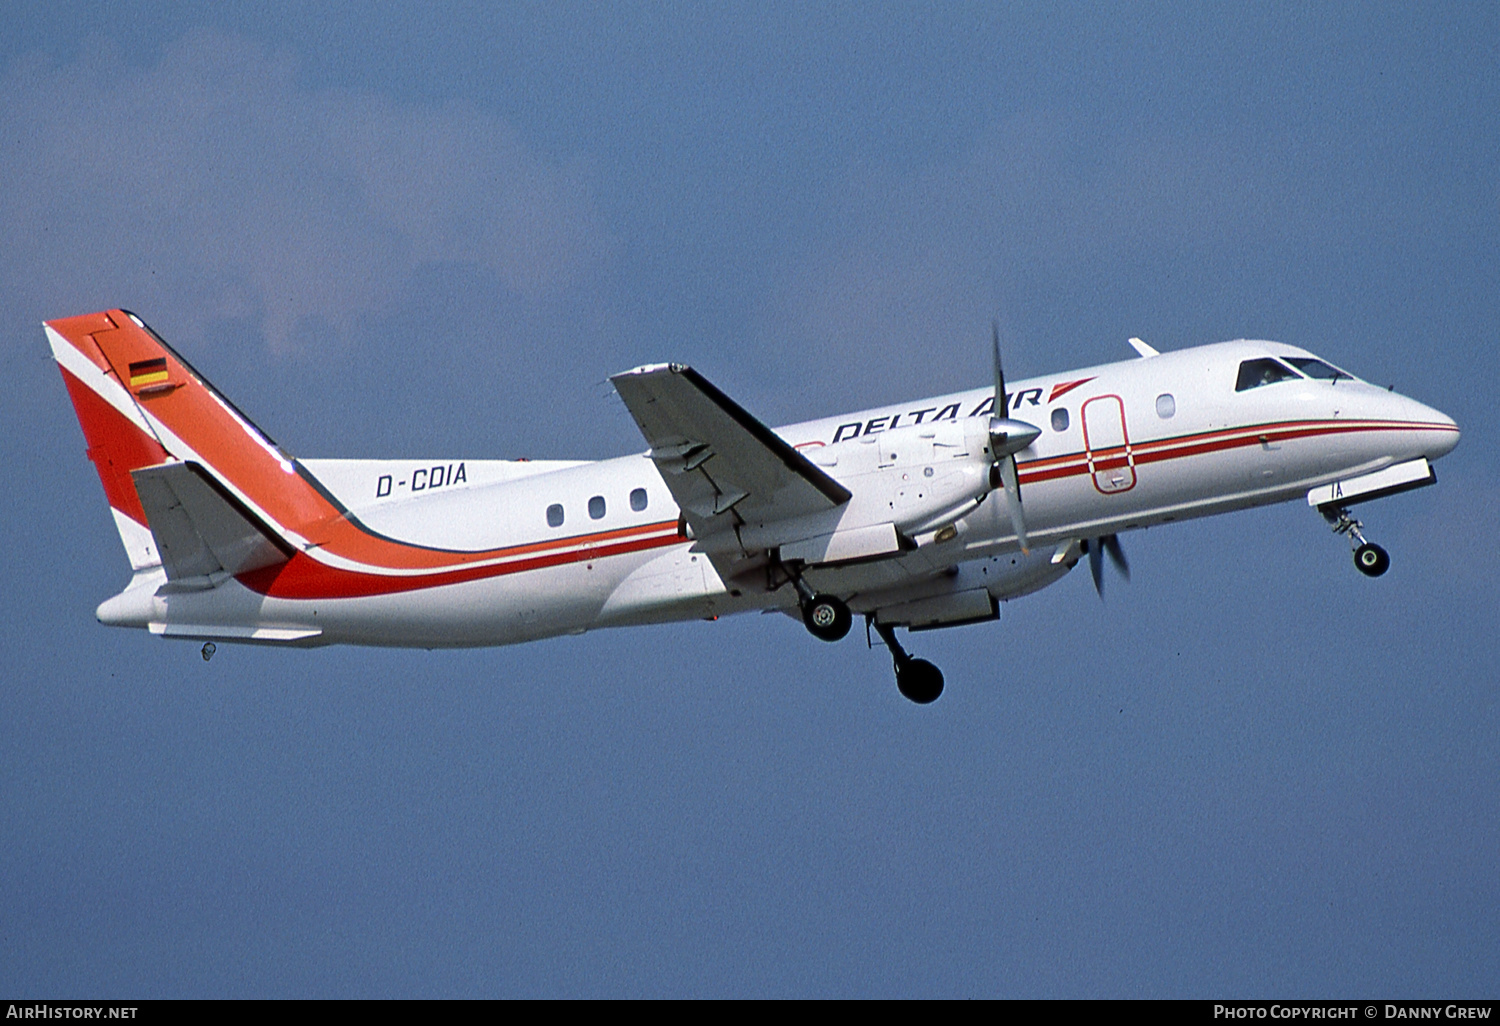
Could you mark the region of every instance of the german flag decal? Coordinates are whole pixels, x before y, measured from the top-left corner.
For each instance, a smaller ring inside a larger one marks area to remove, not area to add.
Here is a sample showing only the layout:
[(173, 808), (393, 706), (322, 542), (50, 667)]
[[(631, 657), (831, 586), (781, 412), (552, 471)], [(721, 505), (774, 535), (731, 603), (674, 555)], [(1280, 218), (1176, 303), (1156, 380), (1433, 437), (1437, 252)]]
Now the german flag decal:
[(159, 357), (153, 359), (129, 363), (129, 387), (136, 388), (165, 382), (169, 379), (166, 357)]

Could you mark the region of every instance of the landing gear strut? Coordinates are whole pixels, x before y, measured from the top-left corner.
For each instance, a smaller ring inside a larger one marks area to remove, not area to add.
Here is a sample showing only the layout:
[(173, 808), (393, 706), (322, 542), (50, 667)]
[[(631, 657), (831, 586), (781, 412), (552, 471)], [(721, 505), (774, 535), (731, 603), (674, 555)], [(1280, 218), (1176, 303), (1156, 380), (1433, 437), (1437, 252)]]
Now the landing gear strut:
[(1362, 523), (1352, 517), (1350, 510), (1343, 508), (1323, 511), (1335, 534), (1342, 534), (1349, 538), (1356, 567), (1360, 572), (1370, 577), (1382, 576), (1388, 569), (1390, 562), (1387, 552), (1380, 546), (1367, 541), (1362, 533)]
[(940, 696), (944, 687), (944, 678), (939, 668), (929, 661), (911, 657), (896, 640), (894, 626), (874, 621), (875, 629), (893, 655), (898, 689), (903, 696), (916, 704), (929, 704)]
[(840, 640), (848, 634), (852, 624), (852, 616), (846, 604), (835, 596), (824, 594), (815, 594), (799, 575), (792, 579), (799, 596), (799, 603), (804, 623), (810, 633), (821, 640), (832, 642)]

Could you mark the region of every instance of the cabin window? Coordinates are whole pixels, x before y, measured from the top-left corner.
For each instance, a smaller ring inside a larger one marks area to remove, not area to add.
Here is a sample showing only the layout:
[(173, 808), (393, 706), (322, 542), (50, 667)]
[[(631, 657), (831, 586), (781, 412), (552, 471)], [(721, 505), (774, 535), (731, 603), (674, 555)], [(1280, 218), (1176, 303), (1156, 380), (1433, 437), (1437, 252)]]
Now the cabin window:
[(647, 491), (643, 488), (636, 488), (631, 491), (629, 497), (630, 508), (634, 511), (639, 512), (646, 509), (648, 502)]
[(1336, 381), (1340, 379), (1353, 380), (1352, 376), (1318, 359), (1287, 357), (1287, 362), (1310, 378)]
[(553, 504), (548, 506), (546, 513), (547, 524), (551, 527), (558, 527), (562, 525), (564, 521), (564, 507), (560, 504)]
[(605, 516), (606, 510), (606, 505), (604, 497), (595, 495), (588, 502), (588, 513), (591, 518), (596, 520), (601, 519)]
[(1298, 374), (1274, 359), (1264, 358), (1243, 361), (1240, 366), (1235, 391), (1240, 392), (1270, 384), (1299, 378)]
[(1173, 395), (1169, 393), (1165, 393), (1158, 396), (1156, 400), (1156, 410), (1160, 418), (1164, 419), (1168, 419), (1174, 416), (1176, 411), (1175, 400)]
[(1063, 432), (1068, 429), (1070, 421), (1068, 410), (1065, 408), (1057, 408), (1052, 411), (1050, 416), (1052, 429), (1057, 432)]

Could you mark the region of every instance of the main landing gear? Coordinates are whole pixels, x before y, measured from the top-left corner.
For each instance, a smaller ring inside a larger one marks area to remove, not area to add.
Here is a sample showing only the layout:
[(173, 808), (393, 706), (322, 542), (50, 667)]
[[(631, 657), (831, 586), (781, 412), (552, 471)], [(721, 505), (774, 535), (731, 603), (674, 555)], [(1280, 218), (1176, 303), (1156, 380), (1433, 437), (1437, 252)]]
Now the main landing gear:
[(1350, 510), (1343, 508), (1322, 511), (1334, 532), (1348, 537), (1353, 548), (1353, 557), (1356, 568), (1362, 573), (1370, 577), (1379, 577), (1389, 569), (1390, 561), (1387, 552), (1378, 545), (1367, 541), (1362, 533), (1362, 523), (1352, 517)]
[(829, 642), (839, 641), (849, 633), (852, 623), (852, 615), (847, 605), (835, 596), (824, 594), (815, 594), (799, 575), (792, 579), (797, 591), (803, 621), (809, 632), (821, 640)]
[[(875, 623), (872, 616), (867, 618), (867, 625), (873, 625), (893, 655), (898, 689), (903, 696), (917, 704), (927, 704), (936, 700), (944, 689), (944, 678), (940, 670), (929, 661), (912, 657), (897, 641), (892, 625)], [(852, 624), (852, 615), (846, 603), (836, 596), (814, 592), (798, 573), (788, 575), (797, 592), (803, 621), (810, 634), (824, 641), (835, 642), (848, 635)]]
[(928, 660), (911, 657), (896, 640), (895, 629), (892, 625), (874, 622), (872, 617), (873, 626), (891, 652), (893, 657), (898, 689), (903, 696), (916, 704), (928, 704), (936, 700), (942, 693), (944, 686), (944, 677), (939, 668)]

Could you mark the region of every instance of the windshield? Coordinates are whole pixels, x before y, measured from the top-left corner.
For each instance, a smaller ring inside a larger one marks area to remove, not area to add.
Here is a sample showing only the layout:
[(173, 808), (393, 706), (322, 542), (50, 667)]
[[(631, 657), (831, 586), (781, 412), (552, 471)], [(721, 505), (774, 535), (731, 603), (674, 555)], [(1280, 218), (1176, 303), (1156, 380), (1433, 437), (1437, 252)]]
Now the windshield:
[(1240, 392), (1285, 380), (1295, 380), (1300, 377), (1297, 373), (1274, 359), (1264, 358), (1245, 361), (1241, 363), (1235, 388), (1236, 392)]
[(1336, 381), (1340, 379), (1353, 380), (1352, 376), (1318, 359), (1312, 358), (1306, 358), (1288, 357), (1286, 361), (1310, 378)]

